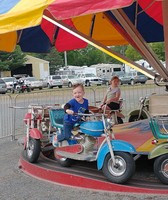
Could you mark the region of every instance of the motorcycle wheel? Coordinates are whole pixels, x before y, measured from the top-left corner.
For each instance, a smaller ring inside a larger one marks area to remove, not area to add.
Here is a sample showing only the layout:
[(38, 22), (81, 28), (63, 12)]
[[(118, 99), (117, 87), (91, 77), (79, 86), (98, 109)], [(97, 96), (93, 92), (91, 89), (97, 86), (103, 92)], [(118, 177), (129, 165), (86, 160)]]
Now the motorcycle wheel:
[(138, 119), (138, 115), (132, 115), (131, 117), (130, 115), (128, 122), (132, 122), (145, 119), (141, 114), (140, 119)]
[(121, 117), (117, 117), (118, 124), (123, 124), (123, 121)]
[(73, 161), (72, 159), (61, 157), (63, 158), (59, 158), (59, 160), (57, 157), (57, 160), (62, 167), (70, 167), (72, 165)]
[(121, 184), (122, 184), (128, 181), (133, 175), (135, 171), (135, 162), (130, 154), (123, 152), (114, 152), (115, 160), (116, 160), (116, 164), (114, 164), (111, 158), (111, 157), (110, 153), (107, 154), (105, 159), (104, 162), (102, 170), (104, 175), (106, 176), (108, 180), (114, 183)]
[(163, 154), (165, 155), (159, 156), (159, 157), (155, 159), (154, 164), (154, 172), (155, 174), (162, 183), (167, 184), (168, 184), (168, 156), (167, 154)]
[(27, 88), (27, 92), (31, 92), (31, 89), (29, 88)]
[(14, 88), (13, 90), (12, 88), (11, 93), (14, 94), (15, 92)]
[(39, 139), (35, 139), (30, 137), (29, 139), (29, 143), (27, 148), (26, 146), (26, 156), (28, 160), (30, 163), (34, 163), (37, 162), (38, 159), (40, 154), (41, 148), (40, 140)]

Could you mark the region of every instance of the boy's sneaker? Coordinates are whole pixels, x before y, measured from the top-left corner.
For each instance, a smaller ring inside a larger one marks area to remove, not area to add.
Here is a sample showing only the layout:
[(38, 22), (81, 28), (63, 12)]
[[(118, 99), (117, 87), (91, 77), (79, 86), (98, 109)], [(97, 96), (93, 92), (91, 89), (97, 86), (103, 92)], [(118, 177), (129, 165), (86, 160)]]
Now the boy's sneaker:
[(52, 138), (52, 144), (54, 147), (58, 147), (58, 145), (57, 134), (54, 134)]

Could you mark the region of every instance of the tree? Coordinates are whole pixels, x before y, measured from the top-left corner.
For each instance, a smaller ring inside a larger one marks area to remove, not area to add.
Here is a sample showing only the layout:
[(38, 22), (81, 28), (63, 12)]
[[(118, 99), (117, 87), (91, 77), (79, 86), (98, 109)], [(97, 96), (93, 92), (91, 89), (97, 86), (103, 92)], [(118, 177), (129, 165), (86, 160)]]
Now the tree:
[[(88, 45), (88, 47), (87, 48), (73, 51), (69, 51), (67, 54), (68, 65), (82, 66), (85, 65), (90, 66), (94, 64), (103, 63), (120, 63), (119, 61), (96, 48), (92, 46)], [(120, 46), (119, 48), (117, 47), (110, 47), (115, 51), (116, 49), (119, 53), (123, 47)]]
[(14, 52), (10, 53), (0, 51), (0, 71), (12, 71), (10, 70), (15, 69), (19, 67), (23, 66), (26, 61), (26, 54), (25, 54), (21, 51), (19, 46), (17, 46)]
[(163, 61), (165, 60), (165, 54), (164, 43), (162, 42), (158, 42), (156, 43), (151, 43), (150, 45), (153, 50), (158, 56), (159, 59)]
[[(156, 43), (150, 43), (149, 45), (157, 56), (158, 56), (159, 59), (163, 61), (165, 60), (165, 56), (164, 43), (162, 42), (158, 42)], [(129, 45), (125, 52), (126, 56), (127, 57), (134, 61), (136, 61), (140, 59), (142, 59), (142, 57), (133, 47)]]
[(132, 60), (135, 61), (142, 59), (142, 56), (130, 45), (129, 44), (125, 52), (126, 57), (127, 57)]

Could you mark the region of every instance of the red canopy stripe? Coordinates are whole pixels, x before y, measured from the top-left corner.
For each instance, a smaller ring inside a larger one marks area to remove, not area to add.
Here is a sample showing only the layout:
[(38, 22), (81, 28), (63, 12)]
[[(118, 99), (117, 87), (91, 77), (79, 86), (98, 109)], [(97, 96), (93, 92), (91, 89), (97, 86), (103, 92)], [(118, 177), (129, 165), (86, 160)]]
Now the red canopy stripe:
[(139, 0), (138, 2), (142, 9), (151, 17), (156, 21), (162, 25), (163, 25), (162, 9), (162, 5), (159, 1), (149, 0)]
[(47, 10), (53, 14), (57, 20), (67, 19), (70, 18), (78, 16), (85, 15), (93, 13), (96, 13), (108, 10), (117, 9), (122, 7), (126, 7), (130, 5), (135, 1), (133, 0), (110, 0), (112, 1), (106, 0), (57, 0), (48, 6)]

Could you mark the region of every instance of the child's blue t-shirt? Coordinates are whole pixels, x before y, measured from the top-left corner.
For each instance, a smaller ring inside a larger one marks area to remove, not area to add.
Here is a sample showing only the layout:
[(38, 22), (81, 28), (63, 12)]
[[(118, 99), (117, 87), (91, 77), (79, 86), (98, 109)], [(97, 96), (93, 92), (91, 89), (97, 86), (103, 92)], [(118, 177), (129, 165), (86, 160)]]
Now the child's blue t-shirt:
[[(84, 110), (89, 110), (88, 101), (88, 100), (84, 98), (84, 102), (81, 104), (74, 99), (72, 99), (67, 103), (71, 105), (70, 110), (73, 110), (75, 114), (76, 113), (83, 113), (86, 111)], [(65, 114), (64, 117), (64, 122), (68, 122), (74, 124), (75, 124), (75, 123), (80, 121), (81, 117), (76, 115), (77, 116), (73, 115)]]

